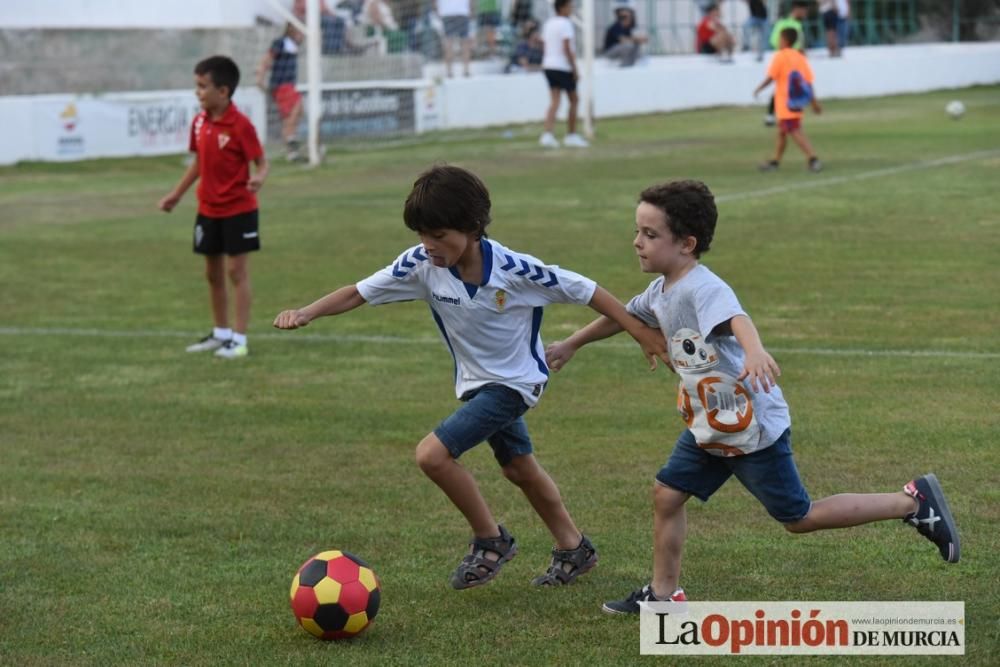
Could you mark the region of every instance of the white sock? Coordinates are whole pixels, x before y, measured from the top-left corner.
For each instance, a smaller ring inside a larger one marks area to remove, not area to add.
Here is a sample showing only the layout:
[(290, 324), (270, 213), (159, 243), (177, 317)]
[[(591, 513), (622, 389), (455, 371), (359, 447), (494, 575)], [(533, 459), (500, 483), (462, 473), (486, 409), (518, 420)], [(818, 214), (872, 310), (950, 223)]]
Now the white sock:
[(232, 337), (233, 342), (238, 345), (247, 345), (247, 337), (245, 333), (241, 333), (233, 332)]
[(229, 328), (213, 327), (213, 337), (219, 340), (230, 340), (233, 336), (233, 331)]

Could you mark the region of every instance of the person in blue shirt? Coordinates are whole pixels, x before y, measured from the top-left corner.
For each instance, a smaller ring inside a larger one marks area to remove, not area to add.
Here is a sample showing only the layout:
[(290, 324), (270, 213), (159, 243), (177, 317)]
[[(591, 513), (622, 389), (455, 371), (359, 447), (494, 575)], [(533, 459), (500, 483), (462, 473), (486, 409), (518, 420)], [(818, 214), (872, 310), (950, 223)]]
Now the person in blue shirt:
[(646, 36), (636, 33), (636, 20), (634, 11), (631, 7), (621, 6), (615, 9), (616, 21), (610, 25), (605, 34), (603, 53), (609, 60), (620, 60), (621, 67), (628, 67), (634, 65), (639, 56), (641, 47), (647, 40)]

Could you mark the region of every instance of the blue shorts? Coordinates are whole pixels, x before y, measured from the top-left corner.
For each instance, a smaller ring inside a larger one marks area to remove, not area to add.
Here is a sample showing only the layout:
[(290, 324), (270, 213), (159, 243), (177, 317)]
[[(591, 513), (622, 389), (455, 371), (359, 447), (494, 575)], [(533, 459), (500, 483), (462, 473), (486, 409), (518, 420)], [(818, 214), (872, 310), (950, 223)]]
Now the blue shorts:
[(760, 501), (772, 517), (781, 523), (790, 523), (803, 519), (810, 510), (811, 500), (801, 482), (792, 455), (790, 443), (790, 429), (786, 429), (770, 447), (743, 456), (721, 457), (710, 454), (698, 447), (690, 431), (686, 430), (681, 434), (667, 463), (656, 475), (656, 480), (662, 484), (697, 497), (704, 502), (734, 474), (749, 492)]
[(433, 432), (445, 446), (453, 458), (457, 459), (464, 453), (484, 441), (488, 442), (498, 463), (504, 467), (515, 457), (533, 453), (532, 445), (523, 416), (528, 407), (519, 393), (513, 389), (499, 384), (489, 384), (462, 396), (463, 405), (437, 427)]
[(446, 37), (466, 39), (469, 34), (470, 19), (468, 16), (457, 15), (453, 16), (444, 16), (442, 19)]

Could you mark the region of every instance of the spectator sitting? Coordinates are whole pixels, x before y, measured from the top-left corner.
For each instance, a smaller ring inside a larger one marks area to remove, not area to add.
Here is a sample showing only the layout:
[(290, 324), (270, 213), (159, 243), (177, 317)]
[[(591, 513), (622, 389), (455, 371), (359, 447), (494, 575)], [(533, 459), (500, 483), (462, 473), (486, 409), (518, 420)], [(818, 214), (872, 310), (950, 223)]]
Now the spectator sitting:
[(634, 65), (639, 56), (641, 45), (647, 41), (646, 37), (637, 33), (633, 34), (636, 28), (635, 13), (631, 7), (620, 6), (615, 9), (616, 21), (610, 25), (606, 32), (603, 53), (610, 60), (620, 60), (621, 67), (628, 67)]
[(717, 5), (713, 4), (708, 6), (704, 17), (697, 28), (697, 52), (701, 54), (719, 54), (722, 62), (731, 63), (734, 49), (735, 41), (731, 34), (723, 25), (720, 19), (721, 13)]
[(523, 23), (522, 38), (516, 46), (509, 63), (505, 69), (505, 73), (526, 72), (540, 71), (544, 53), (544, 43), (542, 39), (538, 23), (533, 20)]

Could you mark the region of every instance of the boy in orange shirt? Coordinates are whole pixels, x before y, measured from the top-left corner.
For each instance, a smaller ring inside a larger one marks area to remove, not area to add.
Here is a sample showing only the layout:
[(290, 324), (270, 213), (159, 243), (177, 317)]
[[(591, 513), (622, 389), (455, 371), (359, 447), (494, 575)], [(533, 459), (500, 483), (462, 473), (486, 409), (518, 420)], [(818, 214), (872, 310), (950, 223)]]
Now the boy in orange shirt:
[(778, 121), (775, 158), (758, 166), (761, 171), (773, 171), (778, 169), (789, 135), (807, 156), (809, 171), (820, 172), (823, 168), (801, 126), (802, 110), (807, 102), (816, 114), (821, 113), (821, 108), (812, 90), (813, 74), (804, 54), (792, 48), (799, 36), (795, 29), (787, 28), (780, 32), (780, 49), (773, 57), (768, 69), (767, 76), (754, 92), (755, 97), (772, 82), (776, 82), (775, 99), (775, 111)]

